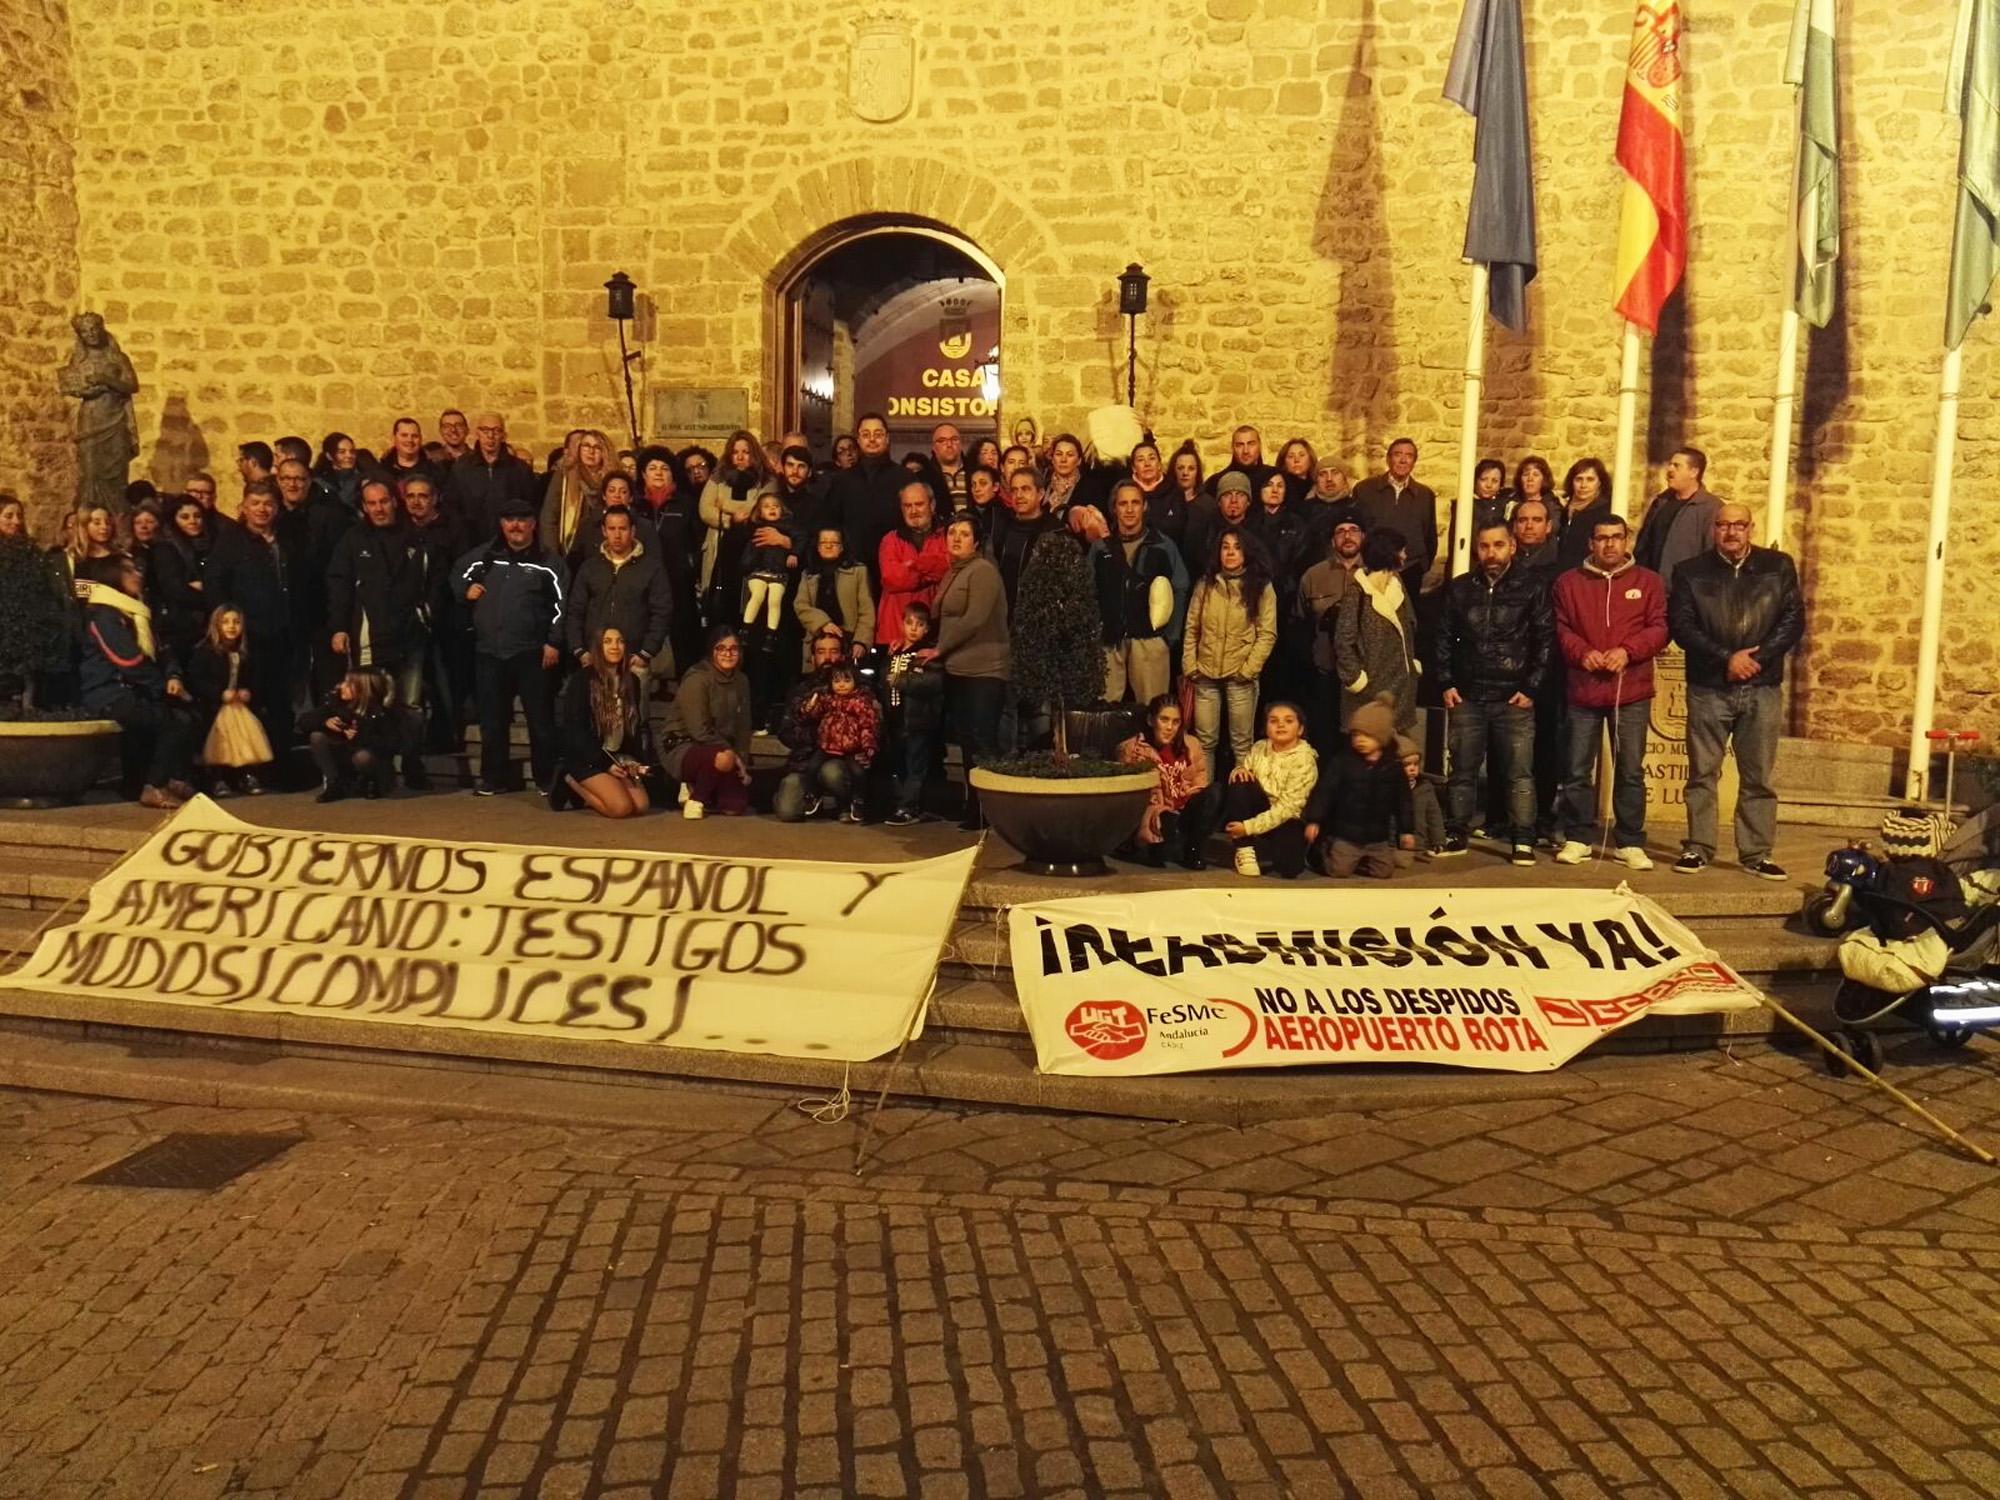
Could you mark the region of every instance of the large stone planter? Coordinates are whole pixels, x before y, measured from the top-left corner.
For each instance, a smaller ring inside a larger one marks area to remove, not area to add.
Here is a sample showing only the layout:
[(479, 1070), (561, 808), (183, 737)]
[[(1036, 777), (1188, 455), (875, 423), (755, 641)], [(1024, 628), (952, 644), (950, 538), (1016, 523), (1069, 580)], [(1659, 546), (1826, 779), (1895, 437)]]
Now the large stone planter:
[(1157, 782), (1157, 772), (1150, 767), (1122, 775), (1061, 779), (1006, 775), (976, 767), (969, 781), (978, 794), (980, 811), (991, 827), (1024, 856), (1024, 867), (1033, 874), (1089, 877), (1108, 873), (1103, 857), (1131, 836), (1139, 825)]
[(11, 808), (41, 808), (77, 801), (98, 782), (116, 773), (119, 765), (119, 726), (110, 720), (79, 720), (75, 721), (0, 721), (0, 806)]

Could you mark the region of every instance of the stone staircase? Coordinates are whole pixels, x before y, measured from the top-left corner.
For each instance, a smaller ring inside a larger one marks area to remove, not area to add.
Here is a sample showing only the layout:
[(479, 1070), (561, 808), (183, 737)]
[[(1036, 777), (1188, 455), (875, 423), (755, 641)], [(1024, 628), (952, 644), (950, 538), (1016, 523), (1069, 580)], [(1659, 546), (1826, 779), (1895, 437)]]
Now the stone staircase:
[[(468, 1093), (491, 1098), (528, 1077), (642, 1085), (647, 1075), (831, 1095), (846, 1085), (859, 1100), (878, 1093), (950, 1103), (1236, 1124), (1340, 1109), (1446, 1103), (1574, 1090), (1580, 1078), (1601, 1077), (1613, 1087), (1620, 1057), (1762, 1038), (1775, 1024), (1763, 1010), (1718, 1016), (1647, 1018), (1627, 1028), (1556, 1076), (1394, 1066), (1306, 1068), (1141, 1078), (1078, 1078), (1040, 1075), (1011, 979), (1004, 913), (1019, 901), (1085, 893), (1092, 883), (1042, 881), (987, 859), (975, 874), (942, 958), (924, 1032), (896, 1058), (850, 1066), (819, 1060), (371, 1025), (317, 1017), (271, 1016), (0, 991), (0, 1029), (117, 1043), (148, 1056), (230, 1056), (249, 1063), (276, 1055), (410, 1064), (463, 1072)], [(1749, 979), (1810, 1020), (1824, 1019), (1835, 980), (1832, 943), (1804, 936), (1785, 924), (1799, 904), (1799, 889), (1717, 876), (1717, 880), (1661, 887), (1666, 904)], [(29, 948), (34, 930), (72, 902), (144, 835), (142, 829), (13, 815), (0, 818), (0, 955)], [(1186, 876), (1137, 872), (1120, 876), (1121, 886), (1179, 885)], [(0, 1041), (0, 1084), (25, 1081), (8, 1074)]]

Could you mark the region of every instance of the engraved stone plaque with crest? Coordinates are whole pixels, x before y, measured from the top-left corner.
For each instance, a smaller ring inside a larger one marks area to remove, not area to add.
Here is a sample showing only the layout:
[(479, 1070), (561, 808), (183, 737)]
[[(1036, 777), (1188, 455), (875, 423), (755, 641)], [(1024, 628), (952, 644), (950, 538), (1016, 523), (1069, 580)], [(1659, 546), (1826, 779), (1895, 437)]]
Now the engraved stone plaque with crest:
[(863, 21), (857, 28), (851, 45), (849, 77), (849, 104), (856, 116), (866, 121), (883, 124), (900, 118), (911, 106), (914, 90), (915, 39), (909, 20), (878, 15)]

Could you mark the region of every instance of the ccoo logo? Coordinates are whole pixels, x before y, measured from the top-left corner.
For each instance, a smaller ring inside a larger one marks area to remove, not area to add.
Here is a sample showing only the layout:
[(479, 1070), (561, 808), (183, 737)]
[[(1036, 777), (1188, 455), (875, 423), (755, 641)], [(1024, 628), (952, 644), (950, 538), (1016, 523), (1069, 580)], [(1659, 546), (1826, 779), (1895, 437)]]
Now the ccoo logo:
[(1122, 1001), (1098, 1001), (1079, 1004), (1070, 1013), (1065, 1022), (1066, 1033), (1079, 1048), (1098, 1060), (1117, 1060), (1133, 1055), (1143, 1048), (1147, 1039), (1147, 1023), (1138, 1006)]

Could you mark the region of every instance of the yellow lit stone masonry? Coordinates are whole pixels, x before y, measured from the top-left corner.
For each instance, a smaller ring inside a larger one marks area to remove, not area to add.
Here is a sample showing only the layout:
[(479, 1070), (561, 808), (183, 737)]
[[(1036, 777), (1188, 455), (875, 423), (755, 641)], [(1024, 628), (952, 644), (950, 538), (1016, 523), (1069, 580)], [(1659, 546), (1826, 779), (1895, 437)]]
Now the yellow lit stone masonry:
[[(623, 428), (616, 355), (599, 283), (622, 267), (658, 302), (649, 382), (742, 387), (761, 426), (776, 420), (774, 284), (827, 229), (862, 213), (906, 214), (962, 231), (1005, 272), (1004, 409), (1058, 431), (1123, 387), (1114, 275), (1137, 258), (1155, 279), (1141, 338), (1140, 406), (1164, 437), (1196, 436), (1215, 454), (1238, 418), (1372, 465), (1392, 434), (1416, 436), (1430, 482), (1451, 489), (1467, 275), (1458, 260), (1473, 125), (1438, 96), (1460, 0), (906, 0), (883, 11), (842, 0), (480, 0), (73, 0), (82, 297), (106, 313), (144, 379), (142, 468), (171, 481), (197, 460), (223, 466), (240, 439), (341, 428), (379, 446), (395, 413), (500, 407), (520, 440), (545, 450), (572, 424)], [(1846, 239), (1839, 322), (1811, 342), (1792, 535), (1812, 604), (1796, 728), (1827, 739), (1897, 741), (1911, 693), (1956, 128), (1939, 107), (1953, 6), (1946, 0), (1844, 5)], [(1762, 505), (1790, 160), (1791, 95), (1781, 82), (1789, 0), (1689, 0), (1686, 66), (1694, 231), (1688, 299), (1653, 354), (1648, 492), (1673, 442), (1706, 447), (1715, 491)], [(1526, 7), (1542, 237), (1530, 332), (1490, 343), (1485, 448), (1566, 461), (1609, 446), (1619, 329), (1608, 303), (1618, 177), (1611, 157), (1631, 8), (1621, 0), (1539, 0)], [(1995, 325), (1981, 324), (1968, 350), (1940, 721), (2000, 730), (1990, 691), (2000, 666)], [(857, 96), (850, 49), (867, 22), (905, 27), (914, 62), (908, 106), (896, 109), (894, 56)], [(9, 444), (37, 441), (47, 405), (15, 376), (62, 341), (36, 331), (7, 356)], [(63, 90), (33, 84), (42, 121), (64, 119)]]
[(42, 505), (70, 493), (74, 484), (73, 416), (56, 392), (54, 372), (71, 348), (68, 320), (78, 301), (77, 223), (72, 163), (76, 99), (70, 59), (70, 21), (60, 0), (0, 0), (0, 487)]

